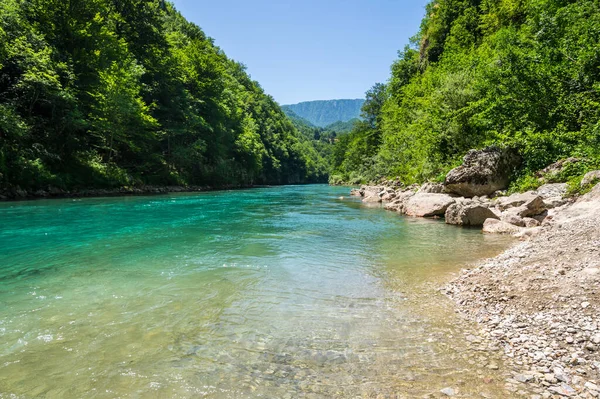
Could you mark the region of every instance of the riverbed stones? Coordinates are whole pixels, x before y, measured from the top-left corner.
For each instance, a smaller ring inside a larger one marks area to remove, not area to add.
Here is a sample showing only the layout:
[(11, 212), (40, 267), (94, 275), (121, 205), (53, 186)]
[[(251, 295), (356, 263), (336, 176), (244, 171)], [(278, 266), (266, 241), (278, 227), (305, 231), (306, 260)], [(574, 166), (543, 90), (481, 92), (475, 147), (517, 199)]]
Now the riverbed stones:
[(499, 190), (507, 189), (509, 182), (509, 178), (511, 174), (520, 161), (518, 156), (512, 151), (493, 146), (480, 150), (472, 150), (467, 153), (463, 160), (463, 165), (451, 170), (447, 175), (444, 183), (446, 192), (452, 193), (468, 198), (476, 196), (490, 195)]
[(455, 199), (446, 194), (418, 193), (410, 197), (404, 206), (404, 213), (409, 216), (418, 217), (428, 217), (443, 216), (450, 205), (455, 204)]
[(467, 202), (464, 201), (460, 202), (456, 202), (448, 207), (445, 214), (445, 220), (447, 224), (451, 224), (465, 226), (483, 226), (486, 219), (497, 219), (496, 214), (485, 205), (476, 201), (469, 201)]
[[(501, 255), (463, 273), (445, 292), (455, 300), (463, 314), (472, 320), (480, 322), (482, 345), (494, 345), (502, 348), (505, 363), (515, 371), (511, 379), (521, 386), (531, 388), (543, 398), (600, 398), (600, 392), (594, 390), (600, 380), (600, 315), (597, 310), (600, 305), (600, 215), (600, 186), (568, 206), (555, 210), (553, 222), (532, 230), (518, 227), (524, 231), (537, 231), (538, 234), (506, 251)], [(519, 382), (518, 374), (534, 376), (530, 381)]]

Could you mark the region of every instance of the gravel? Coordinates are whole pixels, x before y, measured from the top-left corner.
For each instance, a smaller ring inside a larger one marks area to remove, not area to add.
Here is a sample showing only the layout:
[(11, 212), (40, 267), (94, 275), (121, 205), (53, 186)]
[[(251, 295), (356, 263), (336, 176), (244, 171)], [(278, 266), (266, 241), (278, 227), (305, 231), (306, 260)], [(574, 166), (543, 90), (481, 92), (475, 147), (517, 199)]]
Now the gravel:
[(458, 311), (468, 319), (477, 321), (481, 327), (479, 337), (471, 336), (468, 342), (478, 347), (501, 348), (505, 362), (513, 371), (513, 376), (506, 380), (506, 388), (517, 397), (546, 398), (600, 398), (600, 184), (593, 191), (574, 203), (557, 212), (550, 223), (545, 223), (529, 240), (517, 244), (496, 258), (490, 259), (470, 270), (464, 270), (459, 277), (442, 290), (458, 304)]

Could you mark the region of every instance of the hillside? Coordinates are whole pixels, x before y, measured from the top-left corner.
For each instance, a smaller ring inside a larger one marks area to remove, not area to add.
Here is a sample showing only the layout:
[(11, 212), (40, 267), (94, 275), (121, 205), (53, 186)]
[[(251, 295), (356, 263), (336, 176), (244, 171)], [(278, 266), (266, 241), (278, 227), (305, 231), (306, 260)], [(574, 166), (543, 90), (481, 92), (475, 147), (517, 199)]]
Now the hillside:
[(360, 120), (359, 118), (354, 118), (347, 121), (338, 121), (329, 125), (326, 126), (325, 129), (339, 134), (343, 133), (347, 133), (351, 131), (354, 127)]
[(585, 158), (586, 162), (565, 174), (564, 179), (575, 178), (600, 165), (600, 3), (593, 0), (569, 1), (547, 0), (510, 0), (492, 1), (434, 0), (429, 3), (420, 29), (392, 66), (389, 81), (373, 88), (365, 104), (365, 122), (339, 142), (333, 167), (339, 179), (371, 180), (383, 176), (399, 178), (407, 184), (438, 179), (459, 162), (468, 150), (493, 144), (516, 149), (523, 161), (513, 180), (513, 188), (524, 188), (537, 184), (534, 173), (552, 162), (569, 157)]
[(361, 113), (361, 108), (364, 102), (363, 98), (351, 100), (343, 99), (341, 100), (334, 100), (314, 101), (304, 102), (296, 104), (282, 106), (283, 110), (287, 112), (289, 110), (300, 117), (305, 119), (317, 127), (325, 127), (339, 121), (345, 122), (355, 118), (359, 118)]
[(80, 2), (75, 6), (62, 2), (6, 0), (0, 3), (0, 187), (14, 192), (57, 189), (129, 187), (149, 184), (220, 186), (258, 184), (280, 184), (322, 181), (326, 175), (326, 164), (309, 140), (296, 129), (279, 107), (246, 72), (244, 66), (228, 58), (198, 26), (187, 21), (169, 2), (124, 0), (116, 3), (108, 0)]

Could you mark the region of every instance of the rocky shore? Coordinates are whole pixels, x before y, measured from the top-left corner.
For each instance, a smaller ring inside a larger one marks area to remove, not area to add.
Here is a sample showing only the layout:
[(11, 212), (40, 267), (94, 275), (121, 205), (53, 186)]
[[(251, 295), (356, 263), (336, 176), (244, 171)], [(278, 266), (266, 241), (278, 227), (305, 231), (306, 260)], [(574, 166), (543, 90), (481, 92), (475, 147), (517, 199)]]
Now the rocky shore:
[(507, 389), (517, 394), (524, 389), (535, 394), (530, 398), (600, 398), (600, 183), (594, 189), (571, 205), (563, 208), (531, 238), (515, 246), (499, 256), (489, 260), (471, 270), (466, 270), (443, 291), (458, 303), (458, 311), (481, 325), (480, 336), (472, 339), (483, 345), (500, 347), (514, 372), (512, 378), (506, 379)]
[[(456, 302), (458, 312), (468, 319), (478, 322), (481, 329), (479, 334), (465, 337), (475, 351), (499, 351), (511, 373), (505, 381), (507, 391), (512, 392), (511, 397), (544, 398), (600, 398), (600, 183), (600, 171), (589, 172), (582, 180), (582, 187), (594, 187), (590, 192), (577, 199), (567, 197), (567, 183), (546, 183), (536, 190), (507, 196), (505, 190), (508, 184), (507, 175), (514, 157), (497, 149), (469, 152), (462, 166), (450, 172), (443, 184), (431, 183), (406, 187), (396, 180), (381, 185), (365, 186), (351, 192), (367, 203), (383, 202), (385, 209), (414, 217), (444, 217), (447, 224), (482, 227), (484, 233), (510, 234), (522, 240), (502, 254), (462, 273), (441, 291)], [(567, 164), (578, 160), (568, 159), (549, 166), (538, 174), (541, 182), (549, 180)], [(454, 396), (454, 389), (448, 388), (441, 396)], [(498, 365), (490, 363), (486, 367), (496, 369)]]
[[(445, 218), (446, 223), (461, 226), (482, 227), (484, 232), (506, 234), (522, 237), (535, 234), (543, 224), (551, 221), (555, 214), (572, 201), (566, 197), (568, 187), (566, 183), (552, 183), (544, 184), (534, 191), (507, 196), (504, 190), (508, 187), (514, 156), (503, 150), (492, 148), (479, 151), (472, 151), (464, 158), (464, 164), (448, 173), (444, 183), (428, 183), (404, 187), (399, 181), (389, 181), (381, 185), (363, 186), (359, 189), (352, 190), (351, 195), (360, 196), (365, 203), (383, 203), (385, 209), (413, 217), (424, 217)], [(560, 165), (548, 169), (547, 175), (560, 171)]]

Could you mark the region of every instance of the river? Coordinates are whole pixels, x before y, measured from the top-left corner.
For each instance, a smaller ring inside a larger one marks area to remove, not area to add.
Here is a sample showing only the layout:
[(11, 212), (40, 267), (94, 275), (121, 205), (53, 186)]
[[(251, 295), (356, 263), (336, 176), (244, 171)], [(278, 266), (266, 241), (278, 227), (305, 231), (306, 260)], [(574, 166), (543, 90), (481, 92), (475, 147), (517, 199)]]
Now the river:
[(477, 328), (456, 317), (452, 303), (436, 290), (464, 265), (501, 252), (508, 244), (505, 238), (485, 236), (478, 230), (462, 229), (436, 221), (401, 217), (380, 208), (368, 208), (348, 196), (348, 188), (313, 185), (220, 192), (134, 197), (47, 200), (0, 204), (0, 398), (241, 398), (418, 397), (454, 386), (464, 397), (502, 397), (502, 371), (485, 367), (498, 353), (469, 353), (465, 336)]

